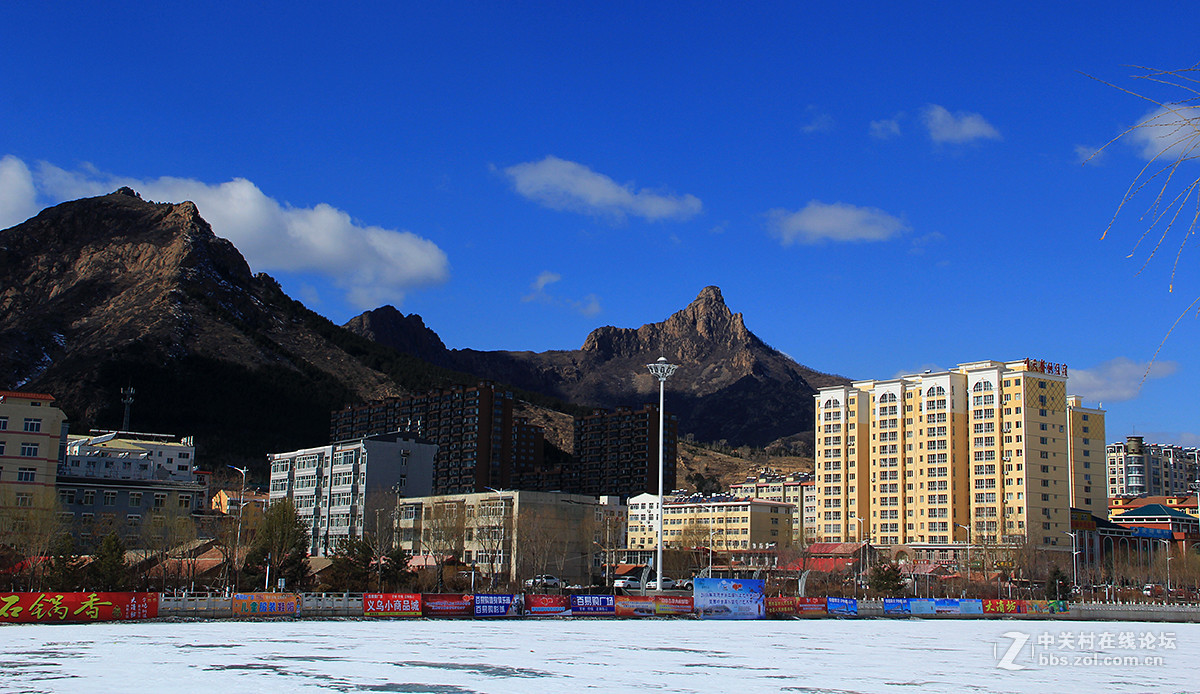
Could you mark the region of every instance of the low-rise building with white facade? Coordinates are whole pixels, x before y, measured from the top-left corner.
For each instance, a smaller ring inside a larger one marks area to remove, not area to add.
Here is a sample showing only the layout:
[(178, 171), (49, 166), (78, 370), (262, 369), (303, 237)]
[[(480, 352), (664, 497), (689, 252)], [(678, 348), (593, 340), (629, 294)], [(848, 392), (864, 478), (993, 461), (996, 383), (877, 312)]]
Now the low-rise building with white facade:
[(73, 536), (86, 547), (93, 545), (110, 532), (116, 532), (124, 538), (127, 546), (136, 547), (142, 544), (148, 522), (173, 516), (191, 516), (205, 507), (208, 501), (208, 482), (210, 474), (197, 468), (193, 437), (151, 433), (105, 431), (68, 437), (65, 459), (58, 467), (56, 486), (59, 502), (64, 512), (70, 515)]
[(329, 556), (344, 538), (363, 538), (364, 532), (381, 533), (390, 528), (397, 497), (426, 495), (431, 490), (437, 445), (403, 432), (369, 436), (306, 449), (269, 455), (270, 471), (270, 503), (289, 498), (310, 530), (310, 555)]

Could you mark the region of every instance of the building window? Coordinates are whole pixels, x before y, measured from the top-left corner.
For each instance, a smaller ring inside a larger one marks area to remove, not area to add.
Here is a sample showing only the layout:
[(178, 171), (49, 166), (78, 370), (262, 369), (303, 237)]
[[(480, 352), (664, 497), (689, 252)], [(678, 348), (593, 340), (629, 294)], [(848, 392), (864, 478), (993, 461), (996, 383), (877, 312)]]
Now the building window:
[(41, 419), (35, 418), (25, 418), (23, 429), (24, 431), (33, 433), (40, 432), (41, 428)]
[(116, 491), (105, 491), (103, 498), (103, 506), (115, 506), (116, 503), (117, 493)]
[(0, 431), (7, 430), (8, 426), (8, 417), (0, 417)]
[(163, 493), (154, 493), (153, 508), (164, 508), (167, 494)]
[(185, 509), (191, 509), (192, 495), (188, 494), (180, 494), (178, 497), (179, 507)]
[(21, 445), (21, 457), (38, 457), (39, 446), (37, 443), (33, 443), (23, 442)]
[(95, 490), (85, 490), (83, 493), (83, 499), (82, 503), (89, 506), (94, 505), (95, 501)]
[(17, 481), (20, 482), (35, 482), (36, 468), (18, 468)]
[(32, 503), (33, 495), (28, 493), (18, 493), (15, 495), (16, 507), (31, 507)]
[(128, 496), (128, 502), (130, 507), (140, 507), (142, 503), (142, 492), (130, 492)]
[(75, 490), (71, 489), (60, 489), (58, 494), (60, 503), (64, 505), (74, 504), (75, 500)]

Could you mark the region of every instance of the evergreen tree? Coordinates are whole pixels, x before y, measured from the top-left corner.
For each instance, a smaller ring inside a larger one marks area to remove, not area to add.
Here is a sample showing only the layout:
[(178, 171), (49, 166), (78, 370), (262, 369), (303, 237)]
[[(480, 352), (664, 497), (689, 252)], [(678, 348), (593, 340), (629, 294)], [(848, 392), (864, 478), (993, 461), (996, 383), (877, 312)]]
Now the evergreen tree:
[(125, 546), (120, 536), (114, 531), (105, 536), (87, 568), (87, 582), (93, 591), (121, 591), (126, 589), (129, 583), (130, 568), (125, 559)]
[(83, 585), (85, 578), (81, 557), (78, 555), (73, 537), (70, 533), (61, 533), (54, 541), (51, 547), (51, 559), (46, 578), (49, 588), (58, 591), (78, 591)]
[(340, 541), (331, 558), (328, 584), (331, 591), (344, 592), (364, 592), (370, 589), (373, 577), (372, 564), (375, 554), (373, 545), (364, 539), (352, 538), (345, 538)]
[(890, 596), (895, 596), (901, 594), (904, 588), (904, 581), (899, 567), (895, 564), (880, 564), (873, 568), (869, 579), (871, 589), (877, 593)]
[(1053, 566), (1045, 583), (1045, 597), (1049, 600), (1065, 600), (1069, 599), (1071, 592), (1071, 584), (1070, 577), (1066, 575), (1064, 571), (1057, 566)]
[(263, 586), (266, 582), (266, 573), (269, 568), (270, 585), (266, 589), (273, 590), (279, 577), (285, 580), (285, 591), (303, 591), (312, 583), (307, 560), (310, 536), (308, 526), (298, 515), (291, 501), (286, 499), (271, 505), (266, 511), (256, 539), (246, 558), (242, 574), (242, 590)]

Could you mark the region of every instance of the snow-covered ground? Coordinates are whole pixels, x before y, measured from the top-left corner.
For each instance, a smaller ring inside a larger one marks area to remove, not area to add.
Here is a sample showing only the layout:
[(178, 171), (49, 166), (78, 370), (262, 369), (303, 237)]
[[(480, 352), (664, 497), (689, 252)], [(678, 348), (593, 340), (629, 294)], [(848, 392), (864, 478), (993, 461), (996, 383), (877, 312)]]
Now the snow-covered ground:
[(844, 620), (727, 622), (684, 620), (577, 620), (449, 620), (132, 623), (0, 626), (0, 690), (30, 692), (131, 692), (204, 693), (321, 691), (462, 694), (470, 692), (734, 692), (803, 692), (827, 694), (855, 692), (1018, 692), (1068, 694), (1087, 692), (1200, 692), (1200, 625), (1102, 622), (897, 620)]

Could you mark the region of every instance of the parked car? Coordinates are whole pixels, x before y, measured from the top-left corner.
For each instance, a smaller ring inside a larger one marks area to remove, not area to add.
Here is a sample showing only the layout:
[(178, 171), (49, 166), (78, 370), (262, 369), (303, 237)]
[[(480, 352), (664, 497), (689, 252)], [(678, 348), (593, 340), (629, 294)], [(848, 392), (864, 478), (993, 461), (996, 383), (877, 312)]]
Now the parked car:
[(632, 577), (623, 577), (613, 580), (613, 589), (617, 588), (629, 590), (637, 590), (641, 588), (641, 582), (638, 578)]
[[(676, 583), (672, 578), (663, 576), (661, 580), (662, 585), (661, 590), (670, 590), (676, 588)], [(652, 590), (660, 590), (659, 585), (659, 579), (652, 579), (647, 582), (647, 589)]]
[(676, 583), (675, 588), (682, 590), (693, 590), (694, 585), (693, 582), (693, 578), (687, 578), (680, 581)]
[(560, 588), (562, 584), (559, 578), (552, 575), (536, 575), (535, 577), (526, 580), (524, 583), (525, 588), (529, 589), (536, 588)]

